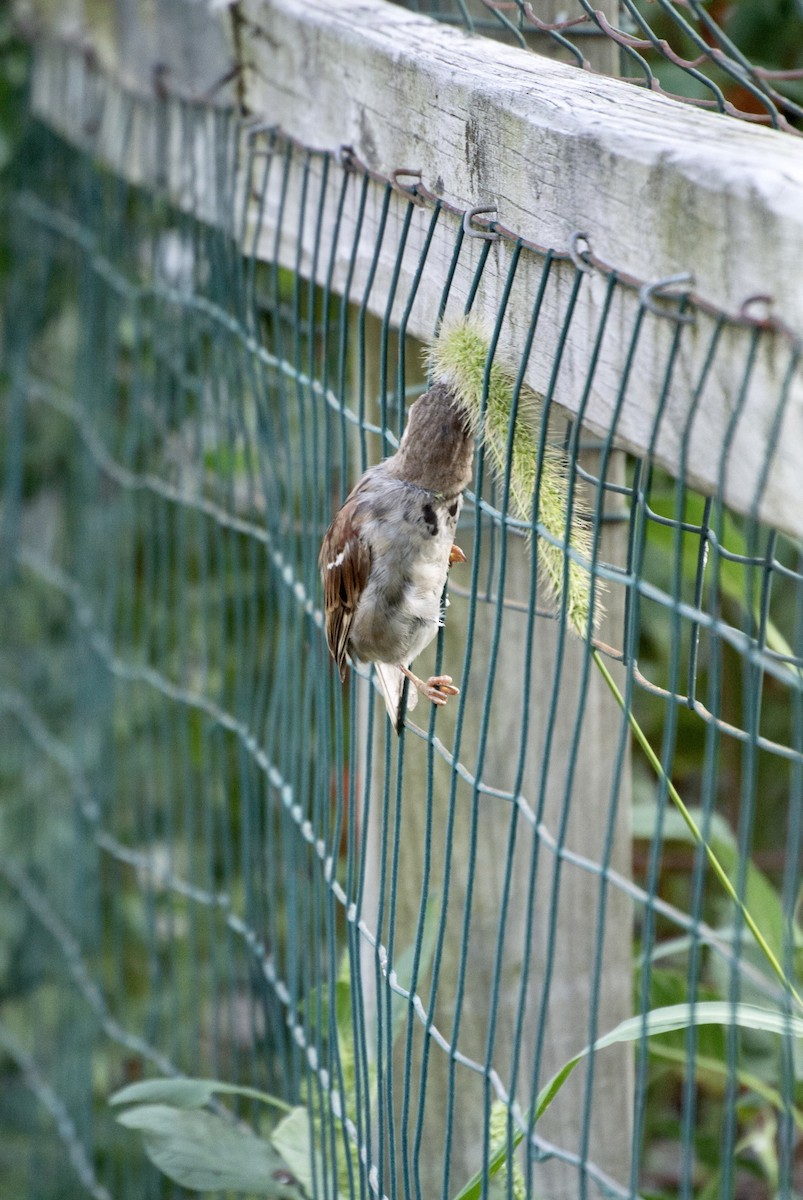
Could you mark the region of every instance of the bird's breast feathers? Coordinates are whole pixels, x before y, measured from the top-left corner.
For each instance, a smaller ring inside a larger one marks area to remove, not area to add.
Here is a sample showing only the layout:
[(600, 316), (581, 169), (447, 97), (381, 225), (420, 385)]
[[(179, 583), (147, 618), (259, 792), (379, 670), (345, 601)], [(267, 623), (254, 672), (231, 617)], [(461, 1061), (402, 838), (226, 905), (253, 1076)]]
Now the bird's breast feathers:
[(441, 597), (448, 573), (450, 552), (461, 503), (460, 498), (442, 499), (434, 494), (401, 483), (383, 493), (379, 501), (366, 506), (369, 511), (362, 522), (361, 537), (370, 549), (371, 571), (355, 613), (350, 632), (351, 649), (360, 659), (387, 661), (410, 661), (434, 637), (441, 620)]

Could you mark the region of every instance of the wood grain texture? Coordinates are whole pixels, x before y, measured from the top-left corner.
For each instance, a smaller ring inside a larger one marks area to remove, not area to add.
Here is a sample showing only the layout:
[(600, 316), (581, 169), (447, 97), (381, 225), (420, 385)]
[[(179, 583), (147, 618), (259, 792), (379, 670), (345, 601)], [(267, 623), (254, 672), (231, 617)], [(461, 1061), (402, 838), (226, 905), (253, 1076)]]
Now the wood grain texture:
[[(441, 25), (378, 0), (243, 0), (234, 38), (228, 14), (206, 12), (204, 25), (181, 20), (181, 0), (162, 0), (157, 16), (171, 35), (162, 40), (132, 34), (137, 0), (130, 0), (127, 20), (98, 28), (99, 57), (116, 76), (152, 96), (156, 61), (170, 64), (165, 79), (192, 85), (197, 96), (239, 55), (243, 70), (235, 89), (247, 110), (308, 145), (328, 150), (351, 144), (360, 159), (382, 174), (400, 166), (420, 168), (424, 184), (451, 205), (495, 204), (503, 226), (545, 247), (565, 251), (574, 230), (587, 231), (594, 251), (606, 262), (644, 281), (693, 269), (696, 293), (732, 315), (751, 294), (771, 294), (775, 313), (794, 331), (803, 331), (803, 296), (793, 267), (803, 238), (803, 145), (796, 138), (682, 105), (635, 87)], [(610, 308), (593, 379), (588, 365), (605, 304), (606, 280), (599, 272), (585, 276), (568, 327), (559, 371), (553, 379), (556, 348), (576, 272), (570, 262), (553, 265), (539, 335), (528, 365), (528, 382), (574, 414), (583, 403), (586, 423), (598, 434), (613, 430), (619, 444), (654, 458), (708, 493), (720, 489), (731, 507), (803, 536), (803, 379), (796, 369), (784, 391), (792, 352), (788, 338), (764, 330), (753, 348), (751, 328), (727, 326), (706, 369), (715, 320), (703, 312), (679, 333), (671, 320), (647, 312), (640, 324), (637, 292), (619, 287)], [(358, 188), (349, 189), (338, 241), (318, 254), (316, 276), (321, 282), (332, 258), (332, 282), (377, 315), (385, 315), (407, 203), (395, 194), (389, 206), (381, 254), (373, 261), (385, 193), (379, 184), (371, 190), (352, 262), (352, 245), (359, 216)], [(316, 224), (288, 222), (304, 183), (300, 161), (287, 178), (282, 228), (279, 175), (274, 172), (255, 244), (257, 255), (312, 272)], [(420, 338), (432, 336), (459, 220), (444, 213), (433, 241), (407, 328)], [(525, 252), (501, 337), (500, 349), (516, 358), (544, 261)], [(177, 200), (215, 218), (213, 181), (181, 161), (169, 164), (166, 183)], [(432, 210), (414, 212), (390, 316), (397, 321), (419, 264)], [(510, 263), (510, 243), (496, 242), (486, 266), (475, 306), (494, 319)], [(38, 111), (69, 137), (87, 143), (80, 106), (64, 106), (41, 85), (35, 92)], [(113, 135), (93, 141), (119, 170), (144, 181), (158, 168), (154, 155), (116, 148)], [(482, 243), (466, 241), (449, 302), (457, 310), (467, 296)], [(330, 179), (323, 226), (330, 237), (336, 196)], [(157, 145), (148, 131), (148, 106), (142, 103), (139, 143)], [(306, 185), (314, 190), (321, 163), (316, 159)], [(249, 249), (258, 211), (250, 204)], [(87, 24), (82, 36), (92, 44), (95, 26)], [(193, 57), (195, 44), (206, 46), (206, 56)], [(169, 122), (185, 120), (176, 104)], [(75, 72), (90, 70), (79, 56)]]
[[(773, 294), (777, 312), (796, 329), (803, 329), (803, 296), (790, 269), (803, 232), (803, 147), (794, 138), (705, 112), (509, 47), (489, 43), (385, 4), (246, 0), (242, 10), (256, 50), (246, 89), (250, 106), (305, 143), (331, 148), (346, 142), (373, 168), (384, 173), (402, 165), (419, 168), (426, 186), (460, 209), (479, 203), (496, 204), (502, 224), (542, 245), (565, 250), (574, 231), (586, 230), (598, 255), (645, 281), (693, 269), (698, 294), (732, 314), (754, 293)], [(614, 301), (586, 408), (586, 422), (599, 433), (614, 425), (619, 442), (641, 453), (652, 448), (657, 459), (709, 492), (720, 486), (732, 507), (803, 533), (803, 506), (799, 504), (803, 445), (803, 382), (798, 372), (788, 396), (781, 395), (790, 351), (781, 337), (763, 337), (747, 388), (743, 387), (750, 332), (728, 329), (695, 401), (715, 323), (702, 313), (683, 333), (668, 373), (674, 323), (648, 313), (627, 375), (625, 370), (638, 309), (636, 293), (621, 291)], [(598, 274), (584, 281), (555, 386), (554, 399), (575, 413), (588, 381), (590, 352), (604, 302), (605, 282)], [(546, 298), (545, 338), (538, 340), (529, 365), (529, 381), (542, 393), (551, 379), (555, 344), (575, 270), (563, 264)], [(446, 222), (434, 242), (409, 330), (430, 337), (455, 235)], [(510, 246), (495, 245), (476, 304), (494, 318), (509, 262)], [(501, 346), (513, 354), (521, 347), (528, 306), (511, 304)], [(452, 301), (458, 307), (468, 292), (480, 244), (471, 243), (455, 279)], [(379, 315), (393, 265), (381, 260), (368, 304)], [(540, 279), (541, 260), (531, 255), (520, 268), (522, 296), (532, 296)], [(408, 262), (423, 239), (426, 212), (414, 219)], [(362, 230), (366, 248), (376, 232), (374, 209), (368, 209)], [(368, 277), (368, 264), (360, 255), (352, 285), (356, 292)], [(411, 273), (403, 265), (400, 294), (410, 285)], [(258, 37), (270, 29), (270, 44)]]
[[(528, 628), (533, 559), (523, 539), (507, 537), (504, 570), (487, 527), (472, 536), (469, 516), (459, 537), (470, 561), (451, 570), (442, 669), (452, 673), (464, 693), (437, 713), (436, 736), (461, 761), (462, 777), (436, 753), (430, 768), (428, 740), (405, 733), (403, 787), (395, 792), (395, 769), (387, 773), (386, 737), (392, 761), (400, 749), (379, 698), (364, 680), (357, 689), (360, 754), (368, 752), (370, 708), (374, 716), (370, 766), (360, 769), (366, 871), (362, 914), (373, 929), (391, 912), (395, 955), (415, 941), (425, 896), (445, 930), (435, 999), (428, 968), (416, 986), (440, 1036), (490, 1071), (525, 1114), (545, 1081), (588, 1040), (592, 1019), (602, 1032), (632, 1014), (632, 901), (617, 884), (563, 856), (569, 851), (629, 879), (631, 779), (629, 750), (620, 712), (596, 670), (587, 673), (586, 646), (543, 615)], [(409, 1045), (403, 1036), (394, 1048), (392, 1100), (383, 1114), (402, 1156), (406, 1129), (408, 1162), (424, 1196), (438, 1196), (448, 1170), (451, 1195), (482, 1165), (485, 1105), (497, 1095), (480, 1072), (452, 1063), (440, 1044), (427, 1040), (421, 1023), (412, 1020)], [(536, 1131), (541, 1144), (550, 1143), (569, 1155), (587, 1156), (591, 1180), (601, 1172), (624, 1188), (632, 1158), (633, 1064), (631, 1049), (618, 1047), (595, 1058), (593, 1073), (580, 1069)], [(578, 1167), (556, 1158), (535, 1167), (532, 1194), (562, 1200), (578, 1196)], [(364, 384), (368, 420), (378, 421), (380, 326), (376, 318), (366, 318)], [(363, 996), (372, 1036), (368, 1053), (383, 1058), (376, 1040), (376, 958), (371, 946), (362, 945)], [(623, 566), (627, 555), (627, 524), (614, 519), (601, 528), (601, 556)], [(606, 595), (602, 638), (620, 637), (626, 589), (616, 587)], [(481, 593), (474, 617), (466, 591), (476, 561), (479, 580), (511, 602), (505, 609)], [(605, 472), (610, 483), (624, 484), (624, 455), (614, 455)], [(425, 676), (437, 667), (433, 645), (415, 663)], [(426, 730), (430, 707), (420, 701), (410, 719)], [(600, 471), (599, 455), (588, 450), (583, 464), (592, 475)], [(398, 886), (392, 893), (387, 861), (398, 856)], [(484, 789), (520, 794), (521, 807)], [(621, 514), (622, 496), (612, 494), (606, 511)], [(410, 1154), (419, 1121), (422, 1129), (420, 1149)], [(461, 739), (455, 742), (457, 714), (462, 707)], [(408, 345), (407, 361), (414, 365), (421, 357)], [(404, 1064), (410, 1048), (409, 1088)]]
[[(427, 884), (439, 917), (448, 906), (436, 1006), (436, 1026), (449, 1039), (458, 1027), (457, 1047), (475, 1061), (493, 1068), (524, 1114), (547, 1079), (587, 1042), (592, 1015), (600, 1032), (632, 1014), (632, 904), (623, 891), (562, 857), (564, 850), (607, 865), (627, 878), (630, 870), (630, 771), (628, 754), (618, 763), (621, 717), (596, 670), (584, 680), (584, 647), (574, 638), (563, 647), (556, 622), (538, 617), (533, 632), (529, 703), (525, 709), (527, 622), (523, 612), (504, 612), (499, 647), (493, 647), (494, 608), (483, 605), (474, 626), (470, 664), (465, 659), (467, 603), (453, 595), (446, 624), (444, 663), (465, 691), (460, 761), (488, 787), (513, 790), (522, 757), (520, 792), (528, 808), (539, 812), (538, 833), (511, 802), (477, 793), (462, 779), (453, 789), (448, 765), (436, 757), (429, 792), (427, 742), (407, 735), (402, 809), (398, 821), (400, 887), (395, 904), (395, 944), (401, 949), (415, 938), (423, 883)], [(423, 1112), (424, 1137), (416, 1164), (423, 1196), (438, 1196), (447, 1164), (454, 1193), (482, 1165), (485, 1091), (483, 1075), (458, 1066), (454, 1072), (455, 1099), (450, 1107), (450, 1061), (439, 1047), (431, 1046), (425, 1088), (422, 1076), (424, 1031), (416, 1024), (412, 1041), (411, 1126)], [(537, 1127), (537, 1138), (587, 1162), (625, 1189), (632, 1157), (633, 1070), (630, 1050), (618, 1047), (595, 1058), (593, 1078), (581, 1069)], [(374, 772), (365, 912), (373, 917), (379, 905), (384, 763), (382, 735), (374, 745)], [(532, 1194), (563, 1200), (577, 1197), (581, 1172), (558, 1157), (535, 1167)], [(512, 538), (504, 586), (509, 597), (527, 598), (531, 566), (526, 546)], [(448, 748), (454, 745), (455, 704), (438, 716), (436, 733)], [(403, 1111), (404, 1045), (397, 1047), (395, 1122)], [(622, 526), (612, 525), (603, 551), (614, 558), (624, 541)], [(484, 572), (489, 548), (465, 545), (471, 561), (478, 552)], [(425, 728), (430, 714), (416, 709), (413, 718)], [(609, 620), (621, 622), (621, 593)], [(388, 806), (384, 819), (391, 827), (396, 813)], [(429, 998), (428, 974), (418, 989)], [(462, 967), (467, 983), (462, 993), (458, 985)], [(482, 741), (485, 716), (490, 733)]]

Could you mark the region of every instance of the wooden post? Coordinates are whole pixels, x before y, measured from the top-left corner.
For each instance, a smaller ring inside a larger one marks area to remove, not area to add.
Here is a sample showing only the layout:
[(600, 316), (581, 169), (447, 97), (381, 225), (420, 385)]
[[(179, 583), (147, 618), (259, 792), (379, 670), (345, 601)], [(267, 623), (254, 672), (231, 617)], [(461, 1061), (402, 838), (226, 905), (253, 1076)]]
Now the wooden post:
[[(594, 71), (611, 76), (618, 76), (620, 51), (617, 43), (589, 20), (584, 25), (581, 33), (576, 26), (565, 30), (566, 38), (579, 50)], [(527, 17), (521, 26), (516, 27), (530, 49), (542, 56), (572, 65), (579, 65), (576, 55), (546, 31), (539, 31)], [(509, 44), (513, 39), (513, 35), (500, 20), (495, 22), (483, 0), (468, 0), (466, 7), (472, 19), (482, 22), (482, 33)], [(579, 4), (567, 5), (566, 0), (541, 0), (534, 11), (543, 24), (556, 24), (583, 16)], [(594, 8), (616, 27), (620, 7), (619, 0), (601, 0)]]
[[(378, 0), (243, 0), (237, 8), (238, 95), (249, 111), (310, 147), (333, 150), (348, 144), (375, 173), (415, 167), (428, 187), (460, 212), (477, 203), (498, 202), (501, 223), (540, 244), (565, 252), (573, 232), (586, 231), (597, 254), (612, 267), (646, 284), (693, 268), (696, 293), (725, 313), (738, 314), (747, 297), (774, 295), (774, 311), (792, 331), (803, 326), (803, 293), (789, 268), (803, 236), (803, 144), (785, 134), (695, 109), (623, 82), (476, 37)], [(720, 488), (725, 503), (739, 513), (755, 513), (763, 521), (796, 536), (803, 536), (803, 508), (796, 500), (803, 459), (803, 379), (790, 369), (790, 342), (782, 336), (762, 339), (736, 423), (733, 404), (744, 383), (744, 329), (726, 324), (692, 423), (690, 400), (703, 373), (717, 318), (700, 309), (677, 349), (671, 381), (664, 376), (674, 330), (673, 322), (648, 313), (638, 352), (628, 365), (629, 336), (639, 309), (639, 290), (618, 287), (594, 387), (584, 411), (590, 428), (605, 434), (617, 409), (616, 441), (640, 454), (649, 446), (655, 461), (709, 493)], [(46, 84), (60, 57), (47, 43), (39, 47), (31, 101), (38, 116), (136, 183), (162, 185), (173, 202), (215, 219), (217, 197), (179, 155), (171, 158), (165, 178), (154, 179), (153, 164), (143, 150), (153, 142), (154, 111), (145, 103), (135, 108), (133, 136), (123, 141), (115, 121), (98, 126), (92, 119), (99, 81), (84, 56), (72, 54), (70, 78), (87, 77), (85, 112), (79, 99), (65, 106)], [(355, 295), (373, 272), (369, 309), (381, 316), (394, 275), (398, 295), (407, 294), (432, 213), (426, 206), (416, 210), (400, 270), (393, 249), (404, 201), (393, 209), (385, 241), (392, 252), (372, 257), (379, 205), (371, 204), (361, 219), (361, 253), (351, 260), (358, 188), (344, 208), (330, 283), (336, 291), (348, 276)], [(280, 171), (263, 208), (253, 203), (251, 217), (262, 216), (256, 254), (290, 269), (317, 263), (319, 284), (325, 283), (331, 250), (314, 255), (315, 224), (300, 230), (287, 220), (277, 240), (277, 215), (294, 211), (304, 181), (300, 153), (282, 201)], [(555, 400), (574, 413), (583, 390), (589, 343), (608, 284), (603, 274), (589, 276), (568, 335)], [(415, 337), (431, 335), (454, 243), (454, 225), (444, 219), (434, 237), (407, 330)], [(488, 264), (482, 310), (492, 321), (508, 264), (502, 249)], [(118, 79), (132, 77), (124, 44), (93, 43), (89, 26), (88, 41)], [(526, 381), (544, 393), (553, 367), (550, 344), (533, 349)], [(167, 145), (181, 147), (182, 108), (159, 115)], [(500, 348), (517, 353), (526, 332), (513, 311)], [(562, 318), (563, 293), (557, 288), (546, 298), (546, 322), (554, 329)], [(322, 232), (331, 238), (338, 200), (332, 188)], [(133, 77), (138, 92), (153, 95), (153, 76), (143, 68)], [(525, 288), (537, 288), (538, 259), (520, 269)], [(728, 443), (729, 470), (721, 472), (720, 449)], [(466, 295), (467, 281), (455, 280), (456, 303)], [(626, 370), (630, 383), (619, 405), (619, 389)], [(663, 412), (655, 430), (659, 396)]]
[[(596, 864), (603, 861), (607, 839), (613, 847), (608, 866), (627, 877), (630, 863), (630, 774), (626, 756), (622, 773), (615, 777), (621, 715), (592, 664), (585, 689), (586, 647), (568, 634), (560, 663), (561, 632), (555, 620), (538, 616), (533, 627), (529, 705), (524, 709), (527, 617), (513, 606), (504, 610), (497, 652), (493, 654), (498, 602), (481, 600), (477, 607), (470, 663), (465, 664), (469, 600), (453, 591), (445, 629), (444, 666), (467, 690), (459, 759), (469, 773), (475, 773), (483, 727), (488, 722), (480, 779), (502, 793), (515, 787), (521, 738), (526, 742), (520, 794), (540, 829), (508, 800), (475, 792), (470, 783), (457, 781), (452, 802), (453, 776), (448, 764), (436, 756), (430, 796), (427, 743), (406, 733), (402, 808), (389, 854), (399, 853), (394, 942), (398, 952), (413, 940), (420, 917), (424, 882), (441, 916), (447, 910), (435, 1010), (436, 1030), (450, 1042), (459, 1013), (458, 1051), (494, 1070), (525, 1113), (540, 1085), (588, 1041), (592, 1007), (601, 1033), (631, 1014), (632, 911), (629, 899), (593, 873), (560, 859), (555, 849), (562, 846)], [(451, 1075), (448, 1054), (432, 1043), (425, 1085), (421, 1075), (425, 1031), (415, 1022), (412, 1085), (406, 1102), (409, 1144), (420, 1118), (424, 1134), (417, 1162), (423, 1196), (439, 1195), (447, 1165), (453, 1192), (481, 1165), (485, 1098), (483, 1076), (459, 1064)], [(632, 1058), (618, 1048), (595, 1060), (588, 1160), (625, 1185), (631, 1156)], [(583, 1154), (585, 1072), (579, 1071), (537, 1133), (569, 1153)], [(508, 536), (504, 597), (527, 604), (531, 577), (530, 551), (521, 539)], [(578, 1195), (578, 1169), (554, 1161), (535, 1169), (534, 1194), (561, 1200)], [(381, 829), (377, 811), (385, 786), (382, 717), (373, 750), (371, 863), (379, 866)], [(395, 1052), (394, 1133), (401, 1147), (405, 1109), (403, 1044)], [(611, 522), (604, 527), (599, 555), (607, 561), (624, 561), (626, 525)], [(602, 636), (621, 637), (624, 592), (608, 594)], [(435, 732), (447, 748), (454, 744), (455, 704), (438, 715)], [(486, 528), (481, 539), (479, 578), (485, 581), (492, 551)], [(451, 574), (461, 593), (469, 580), (472, 562)], [(422, 999), (429, 1008), (429, 973), (417, 985)], [(426, 728), (430, 713), (419, 704), (413, 719)], [(371, 902), (378, 904), (383, 883), (376, 873)], [(623, 472), (622, 457), (613, 460), (611, 482)], [(533, 1079), (534, 1056), (541, 1042), (539, 1078)], [(470, 526), (460, 542), (472, 557)], [(425, 675), (433, 664), (431, 655), (418, 663)], [(493, 663), (495, 683), (489, 699), (486, 690)], [(498, 565), (499, 541), (492, 550)]]

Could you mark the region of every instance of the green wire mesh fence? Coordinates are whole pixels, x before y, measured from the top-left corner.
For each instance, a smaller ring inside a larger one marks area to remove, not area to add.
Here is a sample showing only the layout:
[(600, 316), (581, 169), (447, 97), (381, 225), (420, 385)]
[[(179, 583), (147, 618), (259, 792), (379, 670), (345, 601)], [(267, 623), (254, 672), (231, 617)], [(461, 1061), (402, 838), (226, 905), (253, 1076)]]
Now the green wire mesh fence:
[[(187, 204), (178, 210), (159, 188), (137, 188), (36, 123), (19, 158), (10, 202), (13, 267), (5, 319), (7, 356), (0, 713), (4, 751), (0, 818), (2, 1150), (14, 1196), (176, 1196), (105, 1103), (114, 1089), (143, 1077), (189, 1075), (263, 1089), (294, 1107), (295, 1149), (263, 1194), (454, 1198), (485, 1164), (476, 1196), (792, 1196), (800, 1191), (799, 1055), (785, 993), (667, 799), (670, 775), (791, 981), (798, 975), (803, 725), (803, 561), (797, 540), (757, 520), (783, 413), (798, 372), (799, 343), (767, 315), (708, 313), (707, 342), (686, 428), (689, 437), (720, 355), (741, 354), (743, 378), (717, 468), (722, 482), (758, 356), (770, 345), (784, 363), (766, 464), (746, 516), (616, 447), (617, 411), (603, 440), (563, 418), (552, 403), (577, 297), (595, 271), (605, 287), (585, 370), (592, 381), (615, 296), (640, 286), (582, 248), (539, 248), (496, 229), (512, 250), (491, 345), (503, 327), (522, 262), (538, 264), (540, 285), (527, 299), (525, 357), (546, 343), (555, 361), (543, 432), (566, 446), (573, 490), (591, 513), (593, 593), (607, 611), (598, 646), (664, 768), (658, 777), (630, 745), (630, 728), (595, 669), (592, 638), (574, 638), (538, 583), (538, 545), (551, 536), (539, 520), (519, 521), (480, 451), (459, 535), (470, 565), (452, 572), (447, 621), (433, 654), (463, 685), (449, 714), (417, 713), (397, 741), (363, 667), (341, 689), (324, 646), (317, 555), (322, 532), (354, 478), (398, 442), (407, 402), (425, 387), (419, 349), (405, 333), (417, 294), (389, 292), (383, 320), (369, 315), (368, 291), (319, 267), (345, 237), (353, 263), (393, 239), (400, 263), (413, 207), (454, 240), (441, 311), (462, 271), (478, 289), (492, 249), (440, 201), (371, 172), (352, 154), (322, 152), (189, 104), (181, 122)], [(752, 1003), (790, 1018), (777, 1035), (729, 1022), (648, 1038), (648, 1011), (715, 1000)], [(534, 1119), (537, 1092), (564, 1061), (633, 1013), (642, 1020), (634, 1048), (599, 1049), (544, 1121)], [(698, 301), (683, 294), (662, 311), (644, 286), (629, 337), (620, 400), (649, 322), (667, 322), (666, 387)], [(254, 255), (268, 197), (279, 195), (278, 228), (314, 230), (317, 263), (292, 270)], [(380, 216), (368, 246), (361, 224), (323, 224), (350, 196)], [(138, 101), (118, 92), (111, 113), (124, 159)], [(237, 1114), (267, 1130), (276, 1115), (241, 1097)], [(561, 323), (545, 325), (545, 295), (561, 287)], [(217, 186), (210, 199), (192, 172), (200, 152)], [(257, 206), (255, 227), (237, 212), (240, 193)]]

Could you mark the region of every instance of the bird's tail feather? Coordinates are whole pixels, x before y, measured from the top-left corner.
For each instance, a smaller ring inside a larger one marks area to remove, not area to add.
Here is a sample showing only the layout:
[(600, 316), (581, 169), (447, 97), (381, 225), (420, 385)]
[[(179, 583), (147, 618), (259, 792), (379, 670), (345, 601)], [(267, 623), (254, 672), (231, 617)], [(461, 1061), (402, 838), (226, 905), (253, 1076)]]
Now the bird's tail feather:
[[(384, 698), (387, 710), (394, 728), (398, 734), (403, 724), (405, 713), (402, 706), (405, 678), (400, 669), (394, 665), (377, 662), (374, 665)], [(411, 710), (418, 701), (418, 692), (413, 688), (408, 689), (407, 710)]]

